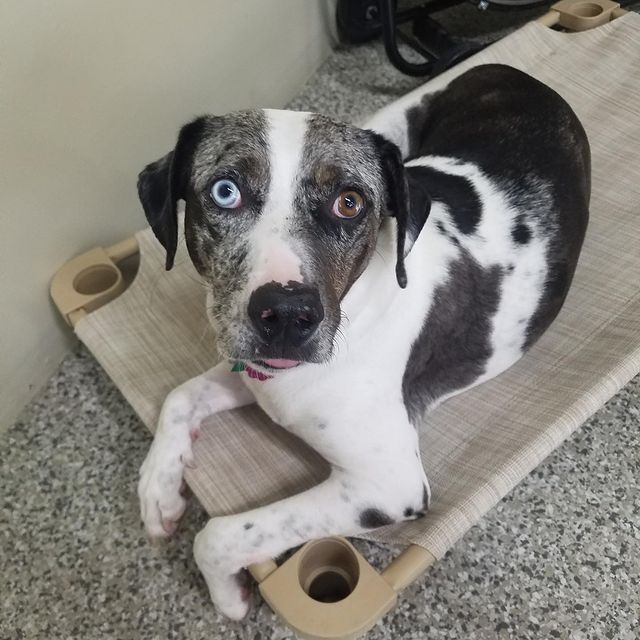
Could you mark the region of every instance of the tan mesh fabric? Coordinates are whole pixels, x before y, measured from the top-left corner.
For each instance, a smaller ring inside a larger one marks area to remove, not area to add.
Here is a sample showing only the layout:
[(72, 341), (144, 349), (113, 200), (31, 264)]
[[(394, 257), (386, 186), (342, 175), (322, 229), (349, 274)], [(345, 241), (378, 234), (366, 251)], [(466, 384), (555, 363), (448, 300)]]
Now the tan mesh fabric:
[[(561, 34), (532, 23), (432, 82), (437, 88), (468, 67), (485, 62), (502, 62), (521, 68), (553, 87), (572, 105), (586, 127), (593, 153), (593, 189), (590, 224), (573, 287), (563, 310), (551, 328), (527, 356), (502, 376), (447, 402), (426, 417), (421, 436), (423, 458), (433, 491), (433, 507), (425, 519), (377, 531), (373, 536), (382, 540), (419, 543), (439, 558), (472, 525), (640, 369), (640, 33), (640, 15), (629, 14), (594, 31), (581, 34)], [(117, 300), (80, 321), (75, 329), (151, 430), (167, 391), (215, 363), (212, 334), (204, 315), (204, 292), (181, 246), (175, 271), (163, 272), (163, 252), (149, 231), (137, 235), (141, 250), (141, 268), (132, 286)], [(256, 407), (214, 417), (196, 446), (197, 470), (188, 473), (188, 481), (210, 514), (236, 512), (289, 495), (312, 485), (327, 472), (323, 462), (301, 442), (267, 420)]]

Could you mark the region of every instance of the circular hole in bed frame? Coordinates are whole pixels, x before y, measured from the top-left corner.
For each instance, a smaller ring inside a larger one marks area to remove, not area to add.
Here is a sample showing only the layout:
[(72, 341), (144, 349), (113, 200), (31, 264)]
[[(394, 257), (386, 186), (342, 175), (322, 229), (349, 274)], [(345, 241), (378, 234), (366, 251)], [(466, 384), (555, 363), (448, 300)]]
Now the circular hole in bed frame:
[(77, 274), (73, 281), (73, 288), (79, 293), (83, 295), (94, 295), (106, 292), (117, 283), (119, 274), (117, 268), (104, 264), (87, 267)]
[(602, 7), (596, 3), (588, 2), (580, 3), (575, 5), (570, 8), (570, 13), (582, 18), (593, 18), (598, 16), (604, 11)]
[(359, 566), (357, 558), (349, 546), (339, 539), (323, 539), (310, 544), (300, 561), (298, 572), (300, 584), (305, 593), (314, 600), (325, 603), (331, 603), (341, 601), (350, 595), (355, 589), (359, 579)]
[(353, 591), (347, 576), (343, 572), (339, 572), (334, 569), (330, 569), (317, 574), (311, 581), (308, 587), (308, 595), (313, 599), (320, 602), (328, 603), (337, 602), (347, 597)]

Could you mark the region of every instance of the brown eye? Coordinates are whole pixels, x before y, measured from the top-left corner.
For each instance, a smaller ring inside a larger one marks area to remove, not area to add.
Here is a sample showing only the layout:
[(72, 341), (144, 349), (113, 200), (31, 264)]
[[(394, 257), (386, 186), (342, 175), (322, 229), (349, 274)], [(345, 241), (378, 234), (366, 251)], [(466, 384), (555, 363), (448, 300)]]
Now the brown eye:
[(364, 203), (363, 197), (358, 192), (351, 190), (341, 192), (334, 202), (333, 204), (332, 211), (337, 217), (344, 218), (355, 218), (362, 210)]

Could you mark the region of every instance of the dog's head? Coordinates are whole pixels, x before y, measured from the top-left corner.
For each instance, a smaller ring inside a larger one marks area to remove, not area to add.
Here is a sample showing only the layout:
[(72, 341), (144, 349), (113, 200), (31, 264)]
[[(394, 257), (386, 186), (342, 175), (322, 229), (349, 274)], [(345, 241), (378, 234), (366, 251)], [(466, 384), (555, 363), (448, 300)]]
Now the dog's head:
[[(409, 222), (409, 200), (407, 180), (398, 148), (374, 132), (339, 123), (321, 115), (269, 110), (234, 113), (223, 117), (204, 116), (182, 128), (175, 149), (143, 170), (138, 181), (139, 196), (153, 231), (166, 250), (166, 269), (172, 268), (177, 244), (177, 202), (185, 199), (185, 234), (190, 258), (212, 291), (211, 319), (217, 334), (219, 352), (227, 358), (256, 362), (274, 368), (290, 367), (300, 362), (323, 362), (331, 357), (335, 334), (340, 322), (340, 302), (367, 265), (374, 250), (379, 229), (385, 217), (393, 216), (397, 224), (397, 281), (402, 288), (406, 285), (404, 258), (417, 232), (415, 214)], [(423, 201), (424, 218), (418, 213), (418, 227), (426, 220), (429, 204)]]

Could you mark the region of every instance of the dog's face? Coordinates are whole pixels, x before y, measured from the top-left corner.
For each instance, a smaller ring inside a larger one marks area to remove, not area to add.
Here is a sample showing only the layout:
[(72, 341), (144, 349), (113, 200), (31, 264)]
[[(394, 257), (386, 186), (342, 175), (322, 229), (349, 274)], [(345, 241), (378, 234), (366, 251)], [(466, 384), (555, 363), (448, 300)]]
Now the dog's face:
[(146, 168), (139, 176), (139, 195), (154, 232), (167, 251), (167, 269), (172, 267), (177, 241), (176, 201), (185, 199), (185, 232), (188, 250), (195, 267), (211, 289), (210, 317), (217, 334), (218, 350), (224, 357), (253, 362), (268, 368), (285, 368), (304, 362), (324, 362), (331, 357), (335, 335), (340, 322), (340, 302), (367, 265), (374, 250), (379, 228), (385, 216), (396, 216), (398, 226), (396, 274), (401, 287), (406, 283), (403, 263), (408, 212), (407, 184), (398, 148), (376, 134), (313, 114), (268, 110), (235, 113), (220, 117), (206, 116), (182, 128), (175, 150)]

